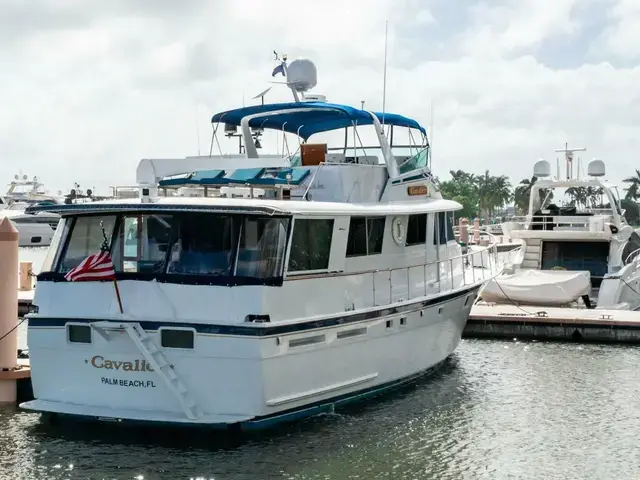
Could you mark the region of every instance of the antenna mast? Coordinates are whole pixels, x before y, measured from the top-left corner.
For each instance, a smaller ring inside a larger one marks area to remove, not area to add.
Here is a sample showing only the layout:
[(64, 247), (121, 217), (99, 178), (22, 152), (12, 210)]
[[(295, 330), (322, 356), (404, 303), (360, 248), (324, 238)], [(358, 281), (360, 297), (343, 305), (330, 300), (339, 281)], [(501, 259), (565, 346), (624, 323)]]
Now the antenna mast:
[(429, 169), (432, 170), (432, 166), (433, 144), (433, 100), (431, 100), (430, 105), (430, 125), (428, 134), (429, 134), (428, 142), (429, 150), (428, 152), (429, 156)]
[(566, 179), (568, 180), (573, 178), (573, 167), (574, 153), (581, 151), (586, 151), (586, 148), (582, 147), (583, 148), (569, 148), (567, 142), (564, 149), (558, 149), (554, 151), (561, 153), (565, 153), (566, 169)]
[(388, 21), (385, 21), (385, 34), (384, 57), (383, 82), (382, 108), (382, 125), (384, 125), (384, 119), (386, 108), (386, 89), (387, 67), (387, 57), (388, 35)]
[(197, 138), (198, 156), (202, 155), (201, 154), (200, 147), (200, 141), (199, 122), (199, 109), (197, 105), (196, 106), (196, 126)]

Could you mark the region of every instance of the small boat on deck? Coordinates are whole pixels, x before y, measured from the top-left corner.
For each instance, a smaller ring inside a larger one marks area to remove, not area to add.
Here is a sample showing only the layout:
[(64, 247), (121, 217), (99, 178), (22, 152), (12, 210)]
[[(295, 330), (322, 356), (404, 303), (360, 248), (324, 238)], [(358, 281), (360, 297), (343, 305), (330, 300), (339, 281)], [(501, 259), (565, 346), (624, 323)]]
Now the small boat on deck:
[[(428, 166), (429, 146), (425, 129), (416, 121), (398, 114), (367, 111), (304, 94), (315, 85), (315, 67), (307, 60), (280, 64), (294, 95), (294, 102), (248, 106), (215, 114), (212, 119), (214, 133), (240, 140), (240, 152), (179, 160), (142, 160), (138, 168), (138, 198), (36, 208), (60, 213), (62, 222), (40, 275), (34, 301), (38, 311), (28, 316), (30, 361), (35, 400), (20, 405), (26, 410), (99, 421), (164, 423), (222, 428), (258, 429), (327, 411), (398, 386), (435, 370), (457, 348), (471, 308), (483, 284), (500, 270), (493, 243), (464, 256), (453, 235), (452, 214), (462, 206), (442, 197)], [(115, 273), (98, 281), (66, 281), (88, 268), (84, 260), (97, 252), (108, 253)], [(297, 147), (283, 155), (258, 154), (261, 135), (269, 131), (293, 137)], [(334, 146), (314, 138), (328, 132), (338, 132), (342, 143)], [(368, 129), (374, 141), (365, 145), (359, 136)], [(393, 143), (404, 129), (410, 143)]]

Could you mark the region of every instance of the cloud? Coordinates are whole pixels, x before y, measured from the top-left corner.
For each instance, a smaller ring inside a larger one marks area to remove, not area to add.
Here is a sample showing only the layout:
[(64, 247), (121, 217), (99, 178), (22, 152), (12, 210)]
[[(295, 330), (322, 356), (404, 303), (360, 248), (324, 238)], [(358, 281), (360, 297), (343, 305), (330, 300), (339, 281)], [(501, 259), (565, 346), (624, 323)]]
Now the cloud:
[[(433, 102), (435, 171), (443, 177), (449, 169), (485, 170), (512, 176), (514, 183), (530, 175), (533, 162), (541, 155), (552, 161), (555, 149), (567, 142), (589, 148), (585, 159), (598, 156), (607, 160), (612, 179), (628, 176), (640, 146), (640, 71), (633, 61), (639, 55), (631, 23), (638, 10), (630, 0), (596, 0), (598, 16), (575, 0), (555, 0), (552, 5), (532, 0), (489, 2), (430, 0), (332, 0), (305, 3), (290, 0), (216, 1), (114, 1), (89, 4), (78, 0), (42, 0), (35, 2), (9, 1), (0, 5), (0, 60), (6, 68), (0, 79), (0, 101), (5, 115), (0, 116), (0, 181), (10, 179), (19, 170), (41, 176), (52, 189), (68, 189), (74, 181), (103, 190), (109, 185), (133, 182), (137, 163), (142, 157), (182, 157), (193, 154), (208, 149), (211, 132), (208, 120), (213, 113), (238, 106), (269, 85), (273, 50), (312, 58), (318, 67), (318, 93), (326, 94), (330, 100), (381, 109), (385, 20), (389, 22), (388, 109), (412, 116), (428, 126)], [(289, 100), (290, 95), (284, 87), (274, 86), (266, 101)]]

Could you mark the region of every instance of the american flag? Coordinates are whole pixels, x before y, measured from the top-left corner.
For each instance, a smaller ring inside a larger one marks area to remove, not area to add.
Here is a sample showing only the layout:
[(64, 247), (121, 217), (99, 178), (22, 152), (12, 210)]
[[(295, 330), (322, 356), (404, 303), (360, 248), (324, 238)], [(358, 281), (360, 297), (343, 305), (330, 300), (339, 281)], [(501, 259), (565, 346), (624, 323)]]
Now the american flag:
[(114, 266), (109, 251), (109, 243), (102, 220), (100, 226), (104, 240), (99, 252), (88, 257), (77, 266), (65, 274), (65, 279), (70, 282), (77, 281), (88, 281), (111, 280), (116, 281)]
[(109, 251), (105, 249), (101, 249), (101, 251), (88, 257), (84, 260), (76, 267), (69, 271), (65, 276), (66, 281), (87, 281), (110, 280), (115, 280), (115, 272), (113, 263)]

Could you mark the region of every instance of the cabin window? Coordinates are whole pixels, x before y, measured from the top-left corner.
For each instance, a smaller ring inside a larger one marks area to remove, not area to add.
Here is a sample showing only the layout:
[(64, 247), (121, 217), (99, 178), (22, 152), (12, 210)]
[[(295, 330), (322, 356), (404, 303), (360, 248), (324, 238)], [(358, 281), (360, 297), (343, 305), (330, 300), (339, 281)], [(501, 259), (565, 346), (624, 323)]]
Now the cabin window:
[(161, 341), (161, 346), (165, 348), (169, 348), (194, 349), (194, 343), (195, 335), (193, 330), (171, 329), (160, 329)]
[[(112, 216), (79, 216), (72, 220), (66, 220), (65, 234), (58, 230), (63, 238), (67, 238), (67, 249), (62, 251), (57, 274), (64, 274), (90, 255), (98, 252), (104, 242), (99, 221), (103, 221), (108, 240), (115, 227), (117, 233), (110, 249), (115, 269), (120, 278), (147, 280), (156, 279), (166, 282), (175, 282), (185, 284), (281, 284), (291, 218), (287, 217), (235, 214), (222, 214), (210, 212), (165, 212), (159, 213), (124, 213)], [(324, 240), (319, 240), (309, 248), (321, 259)], [(316, 229), (309, 233), (312, 237), (320, 233)], [(330, 246), (324, 245), (327, 253)]]
[(229, 215), (221, 215), (206, 213), (191, 213), (179, 215), (177, 238), (170, 250), (167, 273), (190, 275), (227, 276), (232, 274), (240, 225), (240, 218)]
[(437, 222), (437, 226), (434, 226), (434, 244), (445, 244), (451, 240), (455, 240), (453, 229), (453, 212), (439, 212), (436, 216), (434, 220)]
[(60, 244), (67, 227), (69, 224), (65, 218), (61, 218), (58, 223), (57, 227), (52, 238), (49, 248), (40, 271), (43, 272), (50, 272), (54, 270), (56, 256), (57, 256)]
[(453, 228), (454, 218), (454, 212), (449, 211), (451, 212), (446, 212), (446, 223), (447, 241), (455, 240), (455, 236)]
[(174, 219), (172, 215), (164, 214), (158, 215), (143, 215), (123, 216), (120, 221), (120, 225), (113, 252), (114, 265), (117, 271), (129, 272), (150, 273), (164, 272), (165, 264), (168, 251), (171, 244)]
[(346, 256), (349, 257), (379, 254), (382, 252), (382, 248), (385, 224), (386, 217), (352, 217), (350, 222)]
[(84, 343), (86, 344), (91, 343), (92, 339), (91, 334), (91, 327), (87, 325), (83, 325), (67, 324), (67, 335), (69, 343)]
[(429, 153), (428, 146), (415, 155), (410, 157), (408, 157), (399, 163), (398, 167), (400, 174), (403, 174), (415, 170), (426, 167), (428, 163)]
[(410, 215), (408, 221), (406, 239), (406, 246), (420, 245), (426, 243), (427, 214), (420, 214), (416, 215)]
[(106, 235), (108, 244), (110, 244), (116, 220), (116, 215), (110, 215), (106, 216), (100, 215), (93, 215), (91, 216), (80, 216), (75, 219), (70, 236), (67, 241), (66, 250), (59, 269), (61, 273), (66, 273), (77, 266), (90, 255), (97, 253), (100, 249), (104, 242), (104, 235)]
[(284, 264), (284, 256), (289, 224), (289, 219), (279, 218), (245, 217), (241, 224), (240, 239), (236, 267), (236, 275), (255, 278), (267, 278), (281, 276)]
[(288, 272), (312, 271), (328, 269), (334, 220), (332, 219), (296, 219), (294, 223), (288, 267)]

